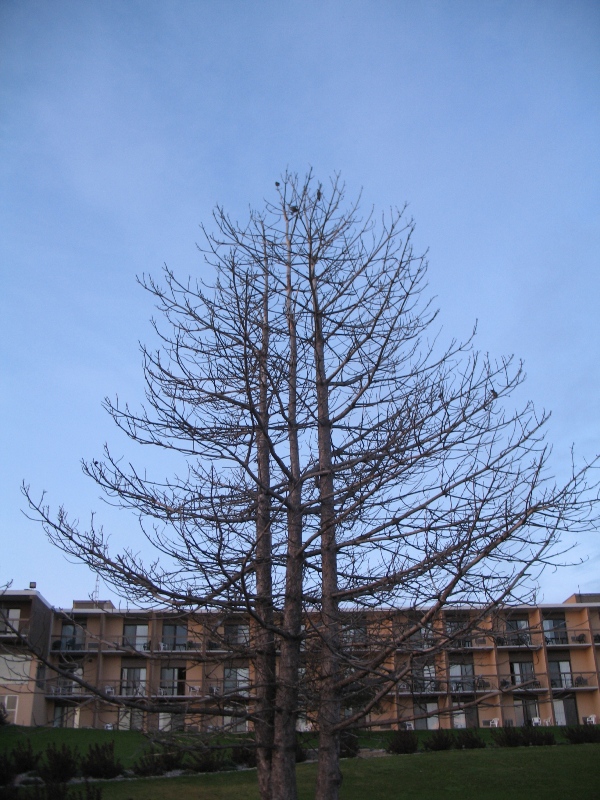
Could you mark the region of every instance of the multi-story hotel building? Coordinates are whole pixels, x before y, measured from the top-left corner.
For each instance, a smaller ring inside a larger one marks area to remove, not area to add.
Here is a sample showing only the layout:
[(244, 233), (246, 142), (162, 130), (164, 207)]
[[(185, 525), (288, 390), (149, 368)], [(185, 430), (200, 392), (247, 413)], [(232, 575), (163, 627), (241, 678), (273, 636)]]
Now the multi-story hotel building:
[[(54, 609), (36, 590), (8, 591), (0, 597), (0, 701), (13, 724), (54, 726), (203, 730), (224, 725), (242, 732), (248, 724), (240, 709), (252, 709), (253, 677), (248, 651), (249, 626), (243, 617), (218, 617), (212, 614), (188, 616), (160, 610), (140, 611), (118, 609), (109, 601), (75, 601), (71, 609)], [(450, 631), (465, 629), (465, 612), (449, 609), (426, 630), (413, 637), (396, 654), (397, 664), (412, 654), (413, 662), (410, 679), (396, 681), (366, 720), (374, 728), (482, 727), (533, 724), (564, 725), (600, 721), (600, 594), (575, 594), (560, 604), (506, 607), (460, 638), (448, 637), (448, 645), (436, 651), (429, 646)], [(361, 619), (352, 614), (343, 640), (358, 653), (381, 623), (382, 612), (367, 612)], [(399, 610), (384, 615), (397, 626), (406, 625), (411, 613)], [(310, 699), (299, 722), (310, 728)], [(309, 673), (310, 646), (305, 647), (306, 658)]]

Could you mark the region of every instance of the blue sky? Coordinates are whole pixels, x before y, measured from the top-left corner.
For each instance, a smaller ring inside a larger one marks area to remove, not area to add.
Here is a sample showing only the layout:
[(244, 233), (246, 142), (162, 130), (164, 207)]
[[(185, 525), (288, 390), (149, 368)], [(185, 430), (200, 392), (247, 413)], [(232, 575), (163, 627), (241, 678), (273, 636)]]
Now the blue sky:
[[(0, 582), (12, 579), (17, 589), (34, 580), (47, 599), (63, 605), (94, 590), (94, 577), (85, 567), (69, 563), (23, 515), (19, 484), (23, 479), (84, 522), (94, 508), (118, 542), (136, 541), (135, 521), (106, 507), (79, 470), (79, 459), (100, 455), (104, 441), (127, 456), (131, 453), (99, 405), (105, 394), (140, 401), (143, 392), (138, 341), (150, 339), (151, 300), (136, 286), (135, 274), (158, 273), (165, 262), (179, 274), (209, 275), (195, 249), (199, 228), (218, 201), (240, 220), (273, 191), (273, 183), (286, 167), (303, 173), (310, 165), (321, 178), (341, 170), (352, 195), (362, 187), (365, 204), (383, 207), (408, 202), (417, 223), (416, 246), (429, 249), (431, 291), (437, 296), (445, 336), (465, 337), (478, 319), (480, 348), (496, 355), (514, 353), (525, 360), (529, 380), (520, 396), (554, 412), (548, 430), (556, 473), (565, 475), (572, 442), (581, 460), (600, 452), (599, 193), (600, 6), (595, 2), (456, 0), (446, 2), (325, 0), (241, 2), (4, 0), (0, 5), (1, 244), (1, 368)], [(574, 553), (588, 562), (543, 577), (542, 598), (554, 602), (577, 590), (600, 591), (600, 539), (590, 534)]]

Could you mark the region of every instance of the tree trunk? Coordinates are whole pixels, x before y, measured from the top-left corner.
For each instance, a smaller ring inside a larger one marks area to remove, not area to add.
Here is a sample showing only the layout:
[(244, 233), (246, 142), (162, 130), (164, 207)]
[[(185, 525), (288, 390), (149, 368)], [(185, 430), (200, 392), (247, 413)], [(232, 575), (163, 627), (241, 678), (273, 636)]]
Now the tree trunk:
[(268, 401), (268, 377), (267, 364), (269, 341), (268, 292), (268, 270), (265, 262), (263, 296), (262, 337), (260, 359), (260, 376), (257, 441), (258, 481), (256, 535), (256, 611), (258, 619), (255, 637), (256, 706), (254, 727), (256, 740), (257, 774), (261, 800), (273, 800), (272, 785), (272, 757), (274, 737), (275, 677), (275, 646), (273, 632), (272, 561), (270, 477), (270, 459), (268, 443), (269, 414)]
[(321, 607), (322, 621), (322, 654), (320, 664), (319, 703), (318, 721), (319, 729), (319, 747), (316, 800), (338, 800), (342, 779), (339, 763), (339, 732), (337, 728), (341, 717), (341, 703), (338, 689), (340, 632), (337, 596), (337, 559), (335, 526), (334, 483), (332, 465), (331, 424), (325, 362), (325, 345), (322, 327), (322, 313), (319, 306), (317, 279), (315, 273), (315, 266), (311, 256), (309, 264), (313, 310), (315, 369), (318, 424), (319, 486), (322, 579)]

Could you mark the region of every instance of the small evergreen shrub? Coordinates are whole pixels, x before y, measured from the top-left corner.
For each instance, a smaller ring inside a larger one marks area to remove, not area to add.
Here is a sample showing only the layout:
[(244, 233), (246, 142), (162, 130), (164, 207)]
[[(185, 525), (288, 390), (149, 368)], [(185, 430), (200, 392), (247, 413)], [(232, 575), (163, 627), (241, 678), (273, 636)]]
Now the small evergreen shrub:
[(158, 754), (158, 758), (163, 772), (168, 772), (173, 770), (182, 769), (185, 754), (183, 750), (177, 747), (177, 745), (170, 744), (162, 747)]
[(404, 754), (415, 753), (418, 749), (418, 739), (416, 734), (414, 731), (404, 730), (398, 730), (393, 734), (388, 743), (387, 748), (387, 752), (395, 754)]
[(304, 763), (307, 759), (307, 752), (299, 740), (296, 741), (295, 755), (295, 759), (296, 763)]
[(354, 758), (358, 755), (360, 748), (359, 738), (356, 734), (349, 730), (343, 730), (340, 735), (340, 758)]
[(59, 784), (67, 782), (78, 774), (80, 756), (78, 750), (70, 748), (66, 743), (61, 746), (51, 744), (45, 749), (44, 757), (38, 770), (42, 778), (48, 783), (54, 783)]
[(123, 772), (123, 767), (120, 761), (115, 758), (114, 747), (114, 741), (101, 744), (92, 744), (81, 762), (82, 774), (87, 777), (106, 779), (110, 779), (115, 777)]
[(424, 742), (424, 749), (431, 751), (438, 751), (449, 750), (454, 746), (455, 742), (453, 734), (448, 730), (441, 728), (437, 730), (433, 731), (429, 737)]
[(25, 739), (18, 742), (12, 751), (12, 757), (18, 775), (19, 774), (31, 771), (37, 768), (40, 757), (40, 753), (34, 753), (30, 739)]
[(160, 756), (161, 755), (156, 748), (152, 747), (143, 752), (133, 764), (132, 769), (135, 774), (141, 777), (147, 777), (162, 774), (164, 770)]
[(455, 747), (458, 749), (478, 749), (486, 747), (486, 743), (477, 732), (475, 729), (460, 729), (455, 732)]
[(7, 752), (0, 752), (0, 786), (5, 786), (11, 783), (16, 775), (17, 771), (11, 754)]
[(188, 754), (188, 763), (191, 769), (203, 773), (208, 773), (217, 772), (228, 768), (229, 763), (225, 758), (224, 751), (216, 751), (207, 747)]
[(239, 745), (231, 748), (231, 759), (234, 764), (251, 768), (256, 767), (257, 760), (255, 747), (244, 745)]
[(595, 743), (600, 742), (600, 726), (592, 725), (578, 725), (566, 727), (562, 732), (566, 739), (572, 744)]
[(556, 744), (555, 738), (553, 732), (544, 728), (537, 726), (529, 726), (522, 728), (521, 732), (523, 744), (531, 746), (547, 746)]
[(492, 729), (491, 734), (495, 744), (500, 747), (516, 747), (521, 746), (524, 744), (521, 730), (519, 728), (509, 727)]

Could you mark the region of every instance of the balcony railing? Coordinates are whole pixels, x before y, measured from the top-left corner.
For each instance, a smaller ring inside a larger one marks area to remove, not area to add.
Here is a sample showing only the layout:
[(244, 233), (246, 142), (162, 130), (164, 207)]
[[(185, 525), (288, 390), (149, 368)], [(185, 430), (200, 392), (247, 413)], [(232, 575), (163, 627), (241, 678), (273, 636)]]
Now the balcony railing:
[(501, 631), (495, 634), (495, 640), (498, 647), (511, 647), (509, 648), (539, 646), (539, 634), (530, 630), (523, 629), (521, 630), (507, 630)]
[(53, 651), (69, 651), (73, 652), (80, 651), (87, 651), (90, 643), (88, 639), (85, 635), (79, 636), (74, 636), (63, 636), (53, 639), (51, 647)]
[(209, 693), (204, 690), (202, 681), (192, 681), (178, 680), (176, 681), (161, 681), (156, 694), (160, 697), (188, 697), (201, 696)]
[(436, 678), (422, 677), (413, 677), (412, 679), (399, 682), (398, 687), (398, 692), (402, 694), (426, 694), (445, 693), (446, 689), (445, 682)]
[(0, 619), (0, 637), (7, 638), (15, 637), (18, 635), (27, 636), (29, 633), (29, 625), (30, 621), (29, 618), (22, 617), (19, 619), (11, 620), (7, 621), (3, 619)]
[(550, 685), (552, 689), (595, 689), (597, 686), (597, 678), (595, 672), (564, 672), (560, 673), (550, 673)]
[(547, 689), (547, 676), (542, 674), (524, 675), (510, 674), (501, 676), (499, 682), (499, 687), (501, 691), (535, 692)]
[(565, 646), (590, 645), (590, 637), (589, 633), (578, 629), (556, 628), (558, 629), (544, 630), (544, 639), (547, 646)]

